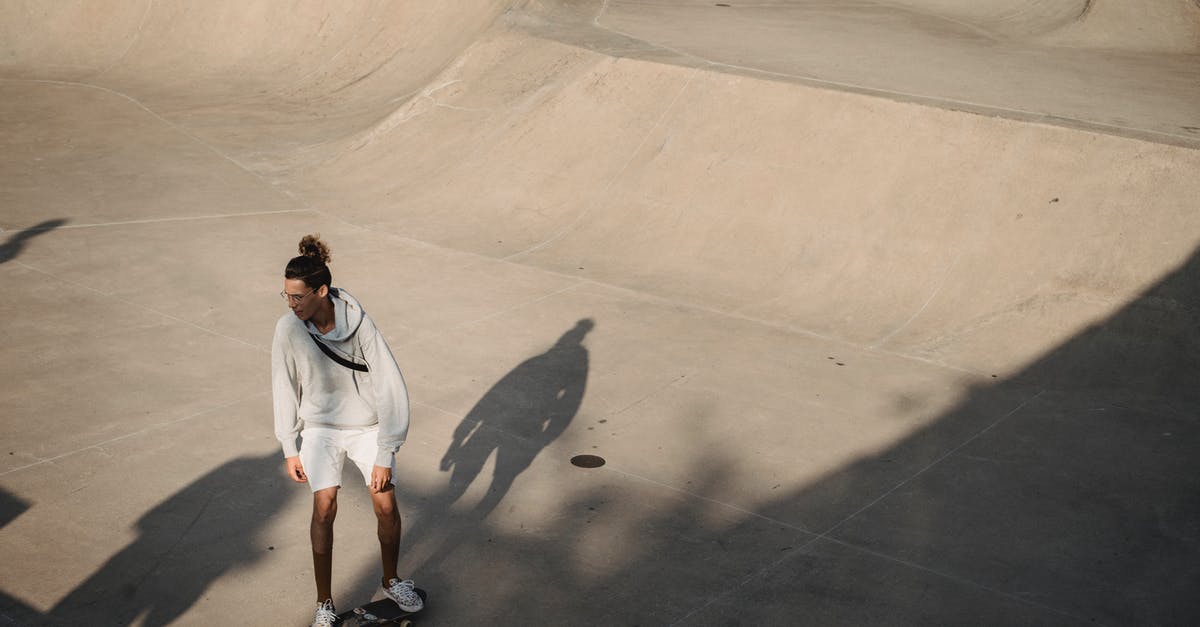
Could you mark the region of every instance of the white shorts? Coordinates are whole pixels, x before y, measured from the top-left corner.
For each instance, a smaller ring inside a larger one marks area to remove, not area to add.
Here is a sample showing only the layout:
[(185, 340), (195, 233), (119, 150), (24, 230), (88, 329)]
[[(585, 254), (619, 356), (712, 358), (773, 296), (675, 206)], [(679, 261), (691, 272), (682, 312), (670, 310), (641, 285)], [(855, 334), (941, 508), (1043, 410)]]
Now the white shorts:
[[(341, 486), (341, 477), (345, 459), (349, 457), (363, 475), (365, 484), (369, 485), (378, 449), (377, 438), (378, 426), (364, 428), (342, 429), (322, 427), (304, 428), (301, 432), (300, 460), (311, 490), (315, 492), (330, 487)], [(391, 482), (395, 486), (394, 473)]]

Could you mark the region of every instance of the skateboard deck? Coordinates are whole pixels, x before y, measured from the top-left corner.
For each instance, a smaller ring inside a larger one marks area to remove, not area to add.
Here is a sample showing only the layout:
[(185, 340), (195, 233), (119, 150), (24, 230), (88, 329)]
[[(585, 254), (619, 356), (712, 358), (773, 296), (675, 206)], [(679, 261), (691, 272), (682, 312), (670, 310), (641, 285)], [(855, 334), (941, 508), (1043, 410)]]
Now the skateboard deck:
[[(339, 622), (336, 624), (340, 627), (353, 627), (373, 625), (398, 625), (402, 627), (410, 627), (413, 623), (411, 617), (423, 610), (416, 612), (405, 612), (392, 599), (384, 598), (356, 607), (349, 611), (338, 614)], [(421, 597), (423, 601), (427, 601), (427, 594), (425, 590), (416, 587), (415, 592)]]

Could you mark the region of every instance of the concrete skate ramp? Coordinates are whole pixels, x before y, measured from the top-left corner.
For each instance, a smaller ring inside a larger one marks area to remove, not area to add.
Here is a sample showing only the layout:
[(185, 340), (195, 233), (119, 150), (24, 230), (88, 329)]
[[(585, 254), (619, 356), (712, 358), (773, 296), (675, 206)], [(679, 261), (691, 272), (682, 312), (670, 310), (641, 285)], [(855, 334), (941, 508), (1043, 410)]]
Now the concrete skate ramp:
[[(51, 625), (103, 616), (118, 624), (213, 623), (237, 607), (248, 624), (302, 623), (310, 618), (307, 493), (279, 478), (266, 371), (281, 268), (302, 234), (319, 231), (334, 245), (334, 279), (362, 299), (392, 345), (413, 389), (415, 431), (397, 459), (408, 533), (402, 567), (433, 593), (428, 624), (864, 624), (1192, 623), (1200, 616), (1197, 460), (1200, 358), (1200, 105), (1200, 9), (1193, 1), (1087, 2), (894, 0), (890, 2), (315, 2), (13, 2), (0, 9), (0, 290), (6, 296), (0, 415), (8, 454), (0, 453), (0, 620)], [(342, 609), (376, 589), (376, 551), (364, 494), (348, 478), (340, 516), (336, 584)], [(604, 468), (584, 472), (566, 461), (579, 452), (606, 456)]]

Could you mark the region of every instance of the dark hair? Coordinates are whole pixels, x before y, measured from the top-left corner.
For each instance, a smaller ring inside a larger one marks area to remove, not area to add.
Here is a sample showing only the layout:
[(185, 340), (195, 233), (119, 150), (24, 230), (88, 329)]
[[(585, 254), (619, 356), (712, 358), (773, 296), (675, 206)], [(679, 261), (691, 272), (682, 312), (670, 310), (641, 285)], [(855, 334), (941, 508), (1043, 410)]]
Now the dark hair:
[(331, 274), (327, 264), (331, 259), (330, 251), (328, 245), (321, 241), (318, 233), (302, 237), (298, 247), (300, 255), (291, 259), (285, 269), (285, 279), (298, 279), (303, 280), (306, 286), (312, 289), (317, 289), (323, 285), (331, 285)]

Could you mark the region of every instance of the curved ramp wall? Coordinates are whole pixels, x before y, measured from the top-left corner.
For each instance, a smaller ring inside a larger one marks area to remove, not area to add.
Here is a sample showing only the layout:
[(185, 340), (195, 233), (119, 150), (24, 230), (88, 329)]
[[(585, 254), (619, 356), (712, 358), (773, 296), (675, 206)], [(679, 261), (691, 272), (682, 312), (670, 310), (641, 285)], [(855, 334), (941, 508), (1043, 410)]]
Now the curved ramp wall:
[[(562, 44), (499, 16), (509, 7), (503, 2), (410, 3), (374, 1), (347, 3), (218, 2), (199, 4), (177, 0), (128, 5), (20, 3), (3, 9), (3, 76), (109, 89), (135, 99), (156, 116), (314, 207), (364, 226), (643, 292), (678, 303), (925, 359), (982, 374), (1015, 371), (1040, 353), (1117, 309), (1190, 258), (1200, 240), (1200, 153), (1190, 149), (960, 112), (606, 53), (603, 37), (586, 46)], [(1156, 332), (1149, 323), (1114, 340), (1133, 347)], [(1162, 310), (1195, 313), (1195, 302), (1161, 302)], [(551, 5), (568, 12), (584, 4)], [(1198, 362), (1191, 347), (1182, 359)]]
[(220, 0), (199, 3), (182, 0), (145, 0), (141, 2), (15, 2), (0, 7), (0, 78), (54, 81), (111, 90), (129, 98), (249, 167), (269, 171), (299, 146), (323, 143), (370, 125), (427, 84), (513, 2), (500, 0), (454, 0), (434, 3), (393, 0), (306, 1)]

